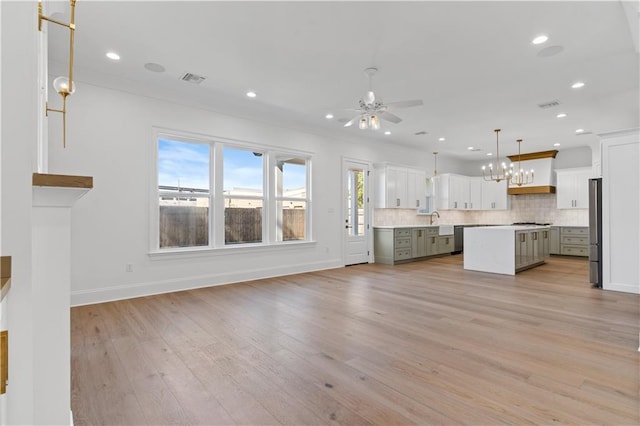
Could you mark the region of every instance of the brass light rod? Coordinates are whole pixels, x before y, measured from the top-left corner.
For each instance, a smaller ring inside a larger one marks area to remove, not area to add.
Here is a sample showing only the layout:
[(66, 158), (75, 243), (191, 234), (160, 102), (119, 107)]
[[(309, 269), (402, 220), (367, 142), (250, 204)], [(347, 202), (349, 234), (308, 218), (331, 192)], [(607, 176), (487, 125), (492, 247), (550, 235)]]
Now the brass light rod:
[(66, 89), (58, 90), (58, 92), (62, 97), (62, 109), (58, 109), (48, 108), (48, 101), (45, 106), (45, 113), (48, 117), (48, 112), (60, 112), (63, 116), (63, 147), (66, 147), (66, 99), (73, 91), (73, 74), (74, 52), (75, 22), (75, 8), (76, 0), (70, 0), (70, 22), (67, 24), (46, 16), (43, 13), (43, 7), (42, 0), (38, 0), (38, 30), (42, 32), (42, 20), (53, 23), (68, 28), (70, 31), (69, 44), (69, 62), (68, 83)]

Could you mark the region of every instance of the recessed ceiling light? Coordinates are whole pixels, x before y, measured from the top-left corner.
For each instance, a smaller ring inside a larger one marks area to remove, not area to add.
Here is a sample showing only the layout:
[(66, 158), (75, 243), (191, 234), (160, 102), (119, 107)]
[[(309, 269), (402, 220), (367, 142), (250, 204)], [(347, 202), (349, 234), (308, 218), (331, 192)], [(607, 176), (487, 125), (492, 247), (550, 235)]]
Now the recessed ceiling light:
[(559, 118), (563, 118), (567, 117), (567, 113), (560, 113), (555, 117)]
[(385, 131), (384, 133), (385, 135), (389, 135), (392, 133), (389, 131)]
[(585, 83), (583, 82), (576, 82), (570, 86), (574, 89), (576, 89), (584, 87)]
[(586, 130), (579, 128), (581, 129), (577, 129), (576, 128), (575, 133), (582, 133)]
[(474, 148), (473, 146), (469, 146), (468, 148), (467, 146), (467, 150), (471, 151), (475, 149)]
[(441, 137), (438, 139), (440, 142), (445, 141), (445, 138), (443, 137)]
[(556, 147), (560, 146), (562, 144), (558, 143), (554, 143), (553, 146)]
[(256, 93), (252, 91), (248, 91), (246, 94), (246, 96), (251, 98), (255, 98), (257, 95)]
[(329, 114), (331, 113), (328, 114), (327, 113), (325, 117), (326, 119), (330, 119), (334, 118), (333, 114)]
[(540, 35), (536, 37), (531, 42), (536, 45), (538, 44), (541, 44), (547, 41), (548, 40), (548, 36), (544, 35)]
[(106, 55), (109, 59), (116, 61), (118, 61), (120, 60), (120, 56), (116, 53), (111, 51), (109, 52), (107, 52)]
[(490, 152), (485, 155), (489, 156), (492, 156), (493, 154)]

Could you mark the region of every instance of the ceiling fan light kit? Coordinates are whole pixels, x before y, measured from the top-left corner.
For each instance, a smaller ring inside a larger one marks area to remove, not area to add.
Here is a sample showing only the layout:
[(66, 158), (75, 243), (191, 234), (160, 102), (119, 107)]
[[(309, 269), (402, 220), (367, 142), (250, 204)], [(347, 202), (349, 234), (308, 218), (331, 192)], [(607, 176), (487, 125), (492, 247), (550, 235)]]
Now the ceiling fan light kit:
[(359, 129), (364, 130), (369, 129), (378, 131), (381, 127), (380, 119), (388, 121), (396, 124), (402, 122), (401, 118), (389, 112), (389, 108), (405, 108), (423, 105), (423, 100), (411, 100), (387, 103), (383, 103), (379, 97), (377, 99), (372, 87), (372, 79), (379, 69), (371, 67), (364, 70), (369, 79), (369, 89), (363, 98), (359, 100), (358, 115), (345, 123), (343, 127), (350, 127), (357, 122)]

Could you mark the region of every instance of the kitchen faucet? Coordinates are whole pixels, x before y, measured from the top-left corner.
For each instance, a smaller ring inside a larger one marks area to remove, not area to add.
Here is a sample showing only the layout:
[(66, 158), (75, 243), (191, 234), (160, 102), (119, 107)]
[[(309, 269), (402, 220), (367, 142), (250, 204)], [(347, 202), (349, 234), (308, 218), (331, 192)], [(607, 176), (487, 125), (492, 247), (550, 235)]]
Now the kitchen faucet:
[(430, 215), (430, 225), (434, 224), (433, 223), (433, 216), (434, 214), (438, 217), (436, 218), (440, 218), (440, 216), (438, 212), (439, 211), (434, 210)]

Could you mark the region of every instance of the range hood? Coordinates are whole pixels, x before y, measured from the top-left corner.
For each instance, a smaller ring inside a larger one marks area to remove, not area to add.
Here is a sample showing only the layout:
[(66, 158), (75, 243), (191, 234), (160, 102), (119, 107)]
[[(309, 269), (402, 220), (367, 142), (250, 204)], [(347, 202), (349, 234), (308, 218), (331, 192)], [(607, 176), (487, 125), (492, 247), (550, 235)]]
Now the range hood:
[(535, 173), (534, 183), (524, 184), (521, 186), (509, 186), (508, 191), (508, 195), (536, 194), (552, 194), (556, 192), (555, 164), (555, 160), (558, 150), (545, 151), (518, 155), (507, 156), (516, 168), (518, 165), (518, 161), (521, 160), (521, 168), (525, 170), (533, 169)]

